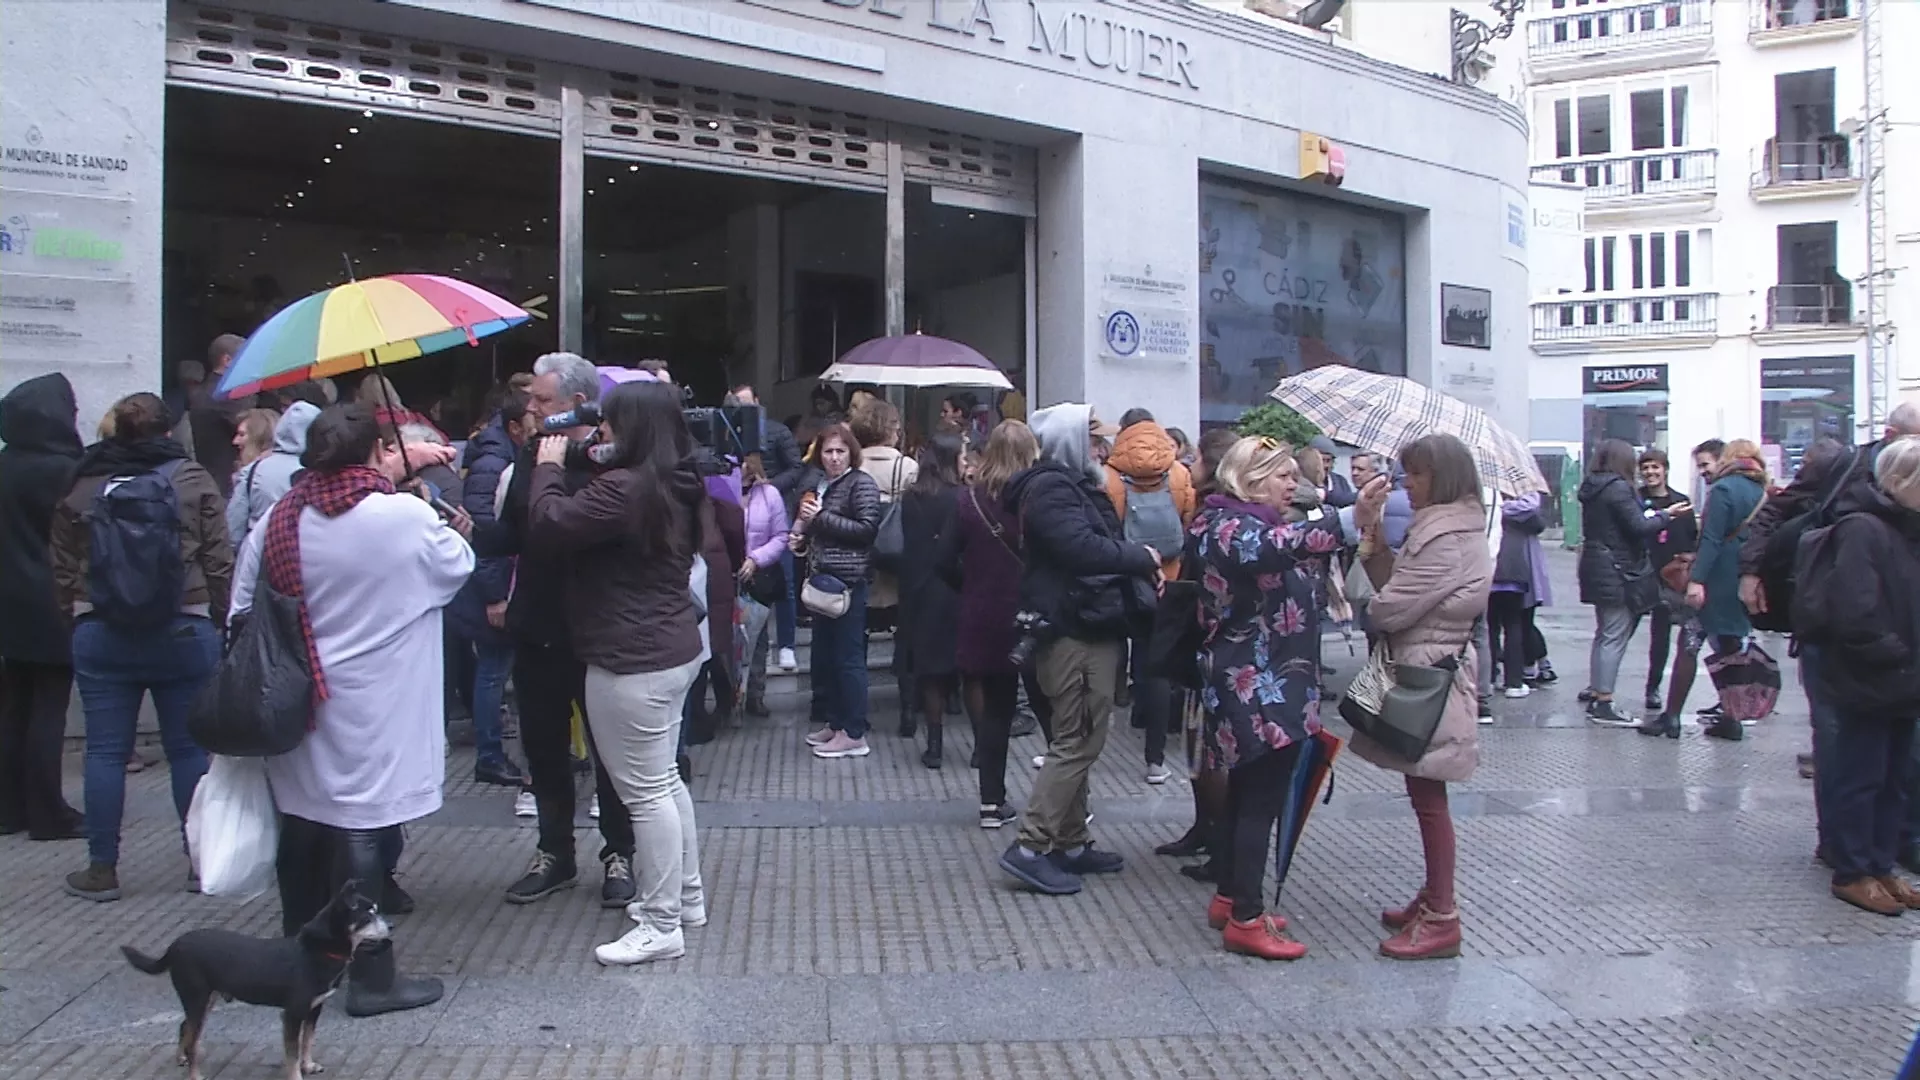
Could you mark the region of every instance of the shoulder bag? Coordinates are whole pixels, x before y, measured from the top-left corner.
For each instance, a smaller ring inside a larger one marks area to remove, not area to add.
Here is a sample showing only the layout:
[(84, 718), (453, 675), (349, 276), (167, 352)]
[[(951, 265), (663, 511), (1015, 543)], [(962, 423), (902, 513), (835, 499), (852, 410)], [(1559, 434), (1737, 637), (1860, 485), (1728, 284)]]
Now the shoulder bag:
[(197, 697), (188, 716), (188, 730), (195, 743), (210, 753), (235, 757), (266, 757), (287, 753), (302, 743), (313, 720), (314, 680), (299, 613), (300, 601), (273, 590), (262, 566), (249, 612), (234, 634), (231, 647)]
[(904, 457), (896, 458), (888, 499), (878, 526), (872, 550), (874, 563), (882, 569), (891, 572), (897, 571), (905, 557), (906, 545), (902, 515), (903, 493), (899, 489), (900, 475)]
[(1339, 713), (1357, 731), (1368, 736), (1393, 755), (1409, 762), (1417, 762), (1426, 755), (1441, 721), (1466, 647), (1433, 666), (1394, 662), (1387, 639), (1381, 637), (1370, 652), (1367, 664), (1351, 684), (1340, 702)]

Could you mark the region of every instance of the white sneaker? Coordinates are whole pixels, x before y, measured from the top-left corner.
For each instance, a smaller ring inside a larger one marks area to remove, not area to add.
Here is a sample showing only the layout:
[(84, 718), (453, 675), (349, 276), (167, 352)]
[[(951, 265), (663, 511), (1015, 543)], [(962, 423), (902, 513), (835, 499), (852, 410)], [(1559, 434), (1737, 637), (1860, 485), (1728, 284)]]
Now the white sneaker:
[(797, 662), (795, 651), (791, 648), (782, 648), (778, 650), (777, 665), (782, 671), (792, 672), (797, 670)]
[[(708, 924), (708, 916), (703, 902), (688, 903), (683, 901), (681, 916), (681, 927), (686, 928), (701, 928)], [(644, 922), (644, 915), (640, 902), (636, 901), (628, 904), (626, 911), (629, 918), (636, 923)]]
[(1150, 785), (1162, 785), (1168, 782), (1172, 777), (1172, 773), (1165, 763), (1147, 765), (1145, 779)]
[(835, 759), (868, 756), (870, 749), (865, 739), (852, 739), (843, 731), (835, 733), (835, 737), (826, 743), (814, 745), (812, 752), (816, 757), (824, 759)]
[(677, 959), (685, 955), (685, 944), (682, 932), (677, 928), (666, 934), (660, 934), (649, 925), (643, 924), (635, 927), (617, 941), (598, 946), (595, 950), (595, 958), (601, 965), (612, 966), (634, 965), (661, 960)]
[(536, 798), (532, 792), (523, 790), (516, 797), (514, 805), (514, 815), (519, 818), (533, 818), (538, 816), (538, 811)]
[(587, 813), (589, 818), (596, 820), (600, 818), (601, 814), (597, 793), (591, 797)]
[(806, 742), (811, 746), (821, 746), (833, 741), (839, 733), (830, 727), (824, 727), (809, 733), (806, 737)]
[(1509, 699), (1523, 699), (1529, 697), (1532, 692), (1532, 688), (1524, 685), (1523, 686), (1507, 688), (1504, 691), (1504, 696)]
[(1043, 768), (1046, 762), (1046, 755), (1035, 755), (1032, 760), (1032, 767), (1037, 770)]

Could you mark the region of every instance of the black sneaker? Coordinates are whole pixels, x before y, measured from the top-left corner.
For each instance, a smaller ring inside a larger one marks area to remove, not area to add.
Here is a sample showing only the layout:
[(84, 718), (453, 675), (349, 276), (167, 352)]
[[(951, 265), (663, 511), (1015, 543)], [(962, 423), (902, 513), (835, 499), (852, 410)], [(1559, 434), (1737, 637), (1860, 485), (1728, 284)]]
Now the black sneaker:
[(1587, 718), (1592, 722), (1602, 726), (1625, 727), (1635, 726), (1635, 722), (1632, 718), (1619, 713), (1615, 708), (1612, 701), (1595, 700), (1588, 705)]
[(1062, 869), (1049, 856), (1024, 852), (1016, 841), (999, 858), (1001, 868), (1031, 889), (1050, 895), (1072, 895), (1082, 890), (1082, 882), (1079, 877)]
[(1654, 737), (1663, 736), (1672, 739), (1678, 739), (1681, 734), (1681, 727), (1678, 717), (1662, 713), (1648, 719), (1635, 728), (1641, 734)]
[(1648, 691), (1644, 700), (1645, 709), (1649, 715), (1657, 716), (1664, 710), (1664, 701), (1656, 688)]
[(383, 913), (400, 915), (411, 914), (416, 910), (416, 901), (398, 883), (394, 875), (390, 873), (385, 876), (383, 890), (383, 898), (378, 906)]
[(577, 883), (577, 870), (571, 859), (564, 862), (544, 850), (536, 853), (525, 875), (507, 889), (504, 898), (509, 904), (530, 904), (560, 890), (574, 887)]
[(1732, 742), (1740, 742), (1744, 737), (1744, 727), (1739, 721), (1723, 718), (1716, 720), (1705, 728), (1703, 734), (1709, 737), (1716, 738)]
[(1696, 710), (1696, 716), (1710, 720), (1721, 717), (1724, 713), (1721, 707), (1717, 702)]
[(529, 782), (516, 766), (505, 760), (476, 763), (474, 774), (474, 780), (479, 783), (518, 788), (523, 787)]
[(637, 890), (633, 877), (630, 857), (615, 853), (607, 856), (603, 859), (604, 875), (601, 902), (603, 908), (624, 908), (636, 898)]
[(1063, 870), (1070, 874), (1082, 875), (1105, 873), (1117, 873), (1124, 869), (1124, 858), (1116, 853), (1099, 850), (1090, 842), (1075, 856), (1063, 851), (1054, 851), (1049, 857)]
[(1018, 819), (1017, 812), (1008, 804), (1002, 803), (997, 805), (981, 805), (979, 813), (980, 826), (984, 829), (997, 829)]
[(1596, 692), (1591, 688), (1587, 688), (1580, 691), (1577, 696), (1578, 702), (1590, 704), (1598, 700)]
[(1557, 682), (1558, 677), (1549, 663), (1542, 661), (1538, 666), (1534, 674), (1527, 677), (1525, 681), (1534, 686), (1541, 686), (1550, 685)]

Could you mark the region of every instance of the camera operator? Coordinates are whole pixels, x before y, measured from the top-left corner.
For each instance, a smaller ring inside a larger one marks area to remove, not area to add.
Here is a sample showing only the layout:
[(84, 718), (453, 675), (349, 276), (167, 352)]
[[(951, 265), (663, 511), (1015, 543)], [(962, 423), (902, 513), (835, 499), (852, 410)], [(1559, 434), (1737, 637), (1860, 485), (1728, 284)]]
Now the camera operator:
[(1007, 483), (1002, 503), (1020, 522), (1026, 556), (1021, 588), (1022, 609), (1039, 614), (1043, 627), (1034, 661), (1040, 686), (1053, 708), (1053, 733), (1045, 764), (1036, 778), (1018, 840), (1000, 857), (1000, 867), (1031, 888), (1056, 896), (1080, 892), (1083, 874), (1118, 872), (1124, 866), (1120, 855), (1093, 849), (1087, 828), (1088, 776), (1106, 741), (1125, 642), (1142, 613), (1139, 594), (1148, 582), (1160, 583), (1161, 557), (1151, 546), (1123, 541), (1122, 529), (1106, 491), (1103, 471), (1092, 459), (1092, 410), (1085, 404), (1063, 404), (1034, 412), (1030, 425), (1040, 444), (1040, 460)]
[(706, 920), (692, 801), (676, 766), (684, 703), (708, 652), (702, 633), (704, 594), (695, 602), (693, 572), (705, 538), (719, 533), (712, 502), (694, 457), (695, 445), (672, 386), (634, 381), (614, 388), (604, 403), (602, 471), (583, 489), (568, 491), (566, 438), (545, 437), (536, 454), (529, 531), (536, 545), (568, 557), (565, 604), (578, 655), (584, 660), (587, 713), (602, 759), (636, 830), (636, 903), (628, 909), (638, 925), (619, 940), (596, 948), (595, 957), (604, 965), (629, 965), (684, 956), (683, 925), (701, 926)]
[[(576, 803), (571, 753), (571, 724), (574, 702), (584, 703), (585, 668), (573, 650), (569, 618), (562, 596), (569, 560), (567, 555), (528, 541), (528, 523), (536, 450), (532, 441), (520, 448), (498, 520), (475, 530), (475, 548), (481, 557), (519, 556), (504, 621), (515, 646), (513, 675), (521, 721), (521, 740), (538, 814), (538, 850), (526, 873), (506, 890), (505, 900), (514, 904), (529, 904), (577, 883), (574, 824)], [(552, 353), (538, 358), (528, 390), (527, 412), (540, 421), (598, 402), (601, 382), (594, 364), (574, 353)], [(631, 866), (634, 849), (633, 825), (604, 768), (597, 768), (596, 778), (603, 848), (599, 857), (605, 869), (601, 900), (603, 907), (624, 907), (635, 898)], [(568, 494), (585, 488), (595, 475), (586, 461), (565, 466), (563, 488)], [(562, 432), (571, 440), (583, 440), (594, 433), (592, 425), (581, 425)]]

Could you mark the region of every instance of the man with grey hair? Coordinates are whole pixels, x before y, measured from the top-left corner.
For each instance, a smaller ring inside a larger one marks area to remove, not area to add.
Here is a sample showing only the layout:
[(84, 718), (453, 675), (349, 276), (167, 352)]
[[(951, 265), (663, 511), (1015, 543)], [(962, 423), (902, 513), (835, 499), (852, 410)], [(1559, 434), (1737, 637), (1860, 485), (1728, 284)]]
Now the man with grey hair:
[[(1799, 534), (1830, 521), (1831, 505), (1863, 487), (1872, 487), (1874, 465), (1882, 448), (1903, 437), (1920, 435), (1920, 399), (1911, 395), (1892, 410), (1882, 439), (1830, 460), (1808, 458), (1790, 485), (1766, 501), (1752, 519), (1740, 556), (1740, 599), (1757, 616), (1768, 612), (1767, 596), (1761, 580), (1762, 567), (1768, 563), (1768, 542), (1791, 521)], [(1827, 828), (1831, 798), (1831, 770), (1823, 772), (1819, 763), (1834, 753), (1833, 744), (1838, 732), (1839, 718), (1828, 678), (1823, 677), (1825, 649), (1816, 643), (1800, 642), (1801, 684), (1808, 697), (1813, 736), (1815, 806), (1818, 843), (1816, 858), (1829, 859)], [(1909, 819), (1907, 841), (1902, 844), (1900, 862), (1917, 873), (1920, 867), (1920, 822)], [(1909, 807), (1920, 806), (1920, 791), (1909, 791)]]
[[(474, 546), (480, 558), (519, 556), (505, 620), (515, 650), (513, 678), (520, 710), (522, 749), (526, 758), (538, 820), (538, 849), (526, 873), (506, 890), (506, 902), (525, 905), (577, 884), (574, 831), (576, 805), (571, 754), (571, 720), (575, 702), (584, 702), (585, 665), (574, 654), (563, 596), (567, 561), (525, 546), (536, 440), (530, 440), (520, 451), (496, 522), (475, 528)], [(562, 352), (539, 356), (528, 391), (527, 414), (538, 423), (600, 399), (600, 379), (594, 364), (577, 354)], [(604, 873), (601, 906), (622, 909), (636, 896), (631, 867), (635, 841), (630, 817), (603, 769), (595, 768)], [(564, 480), (569, 496), (592, 482), (591, 469), (568, 466)], [(576, 441), (585, 439), (594, 428), (580, 424), (562, 433)]]

